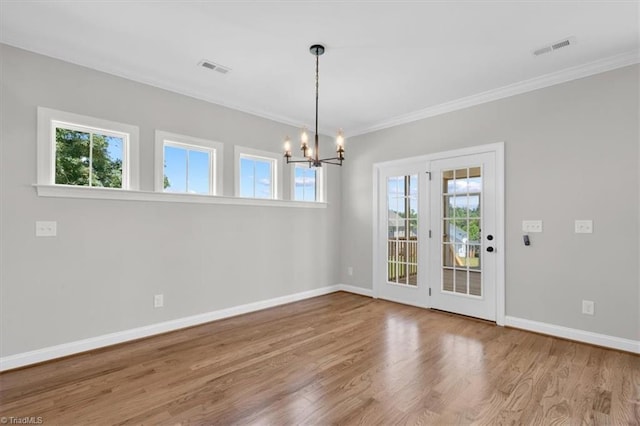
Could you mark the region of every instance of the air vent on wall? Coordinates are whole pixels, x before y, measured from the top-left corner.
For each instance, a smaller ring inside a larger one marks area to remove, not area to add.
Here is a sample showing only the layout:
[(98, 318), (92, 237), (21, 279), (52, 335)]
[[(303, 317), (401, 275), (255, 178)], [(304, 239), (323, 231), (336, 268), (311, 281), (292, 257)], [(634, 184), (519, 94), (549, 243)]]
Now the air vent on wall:
[(568, 37), (568, 38), (561, 40), (546, 46), (544, 46), (533, 51), (534, 56), (537, 56), (555, 51), (556, 50), (570, 46), (576, 44), (576, 40), (575, 37)]
[(204, 60), (200, 61), (198, 65), (202, 67), (207, 69), (216, 71), (222, 74), (224, 74), (228, 73), (231, 69), (215, 63), (211, 61), (203, 59)]

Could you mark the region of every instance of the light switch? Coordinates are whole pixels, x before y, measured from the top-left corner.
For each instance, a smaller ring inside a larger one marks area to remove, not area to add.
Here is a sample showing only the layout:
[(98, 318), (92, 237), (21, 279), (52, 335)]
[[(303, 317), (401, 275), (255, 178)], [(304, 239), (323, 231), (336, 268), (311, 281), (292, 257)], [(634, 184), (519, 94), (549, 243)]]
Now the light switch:
[(164, 306), (164, 299), (163, 294), (156, 294), (158, 295), (154, 295), (154, 308), (160, 308)]
[(595, 311), (594, 310), (594, 301), (584, 300), (582, 302), (582, 313), (588, 315), (594, 315)]
[(57, 222), (53, 221), (36, 221), (36, 228), (35, 232), (37, 237), (55, 237), (57, 234)]
[(591, 220), (575, 220), (575, 233), (593, 233), (593, 221)]
[(541, 233), (543, 229), (542, 220), (525, 220), (523, 221), (522, 222), (522, 231), (526, 233)]

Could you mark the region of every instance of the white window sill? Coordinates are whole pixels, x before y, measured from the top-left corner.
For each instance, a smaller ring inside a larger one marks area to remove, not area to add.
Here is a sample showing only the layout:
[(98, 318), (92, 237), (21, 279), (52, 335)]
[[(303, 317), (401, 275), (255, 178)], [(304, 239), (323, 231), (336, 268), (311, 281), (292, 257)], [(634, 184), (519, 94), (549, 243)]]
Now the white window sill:
[(327, 202), (311, 202), (284, 200), (260, 199), (219, 196), (144, 191), (91, 187), (59, 185), (35, 185), (38, 196), (47, 197), (75, 198), (117, 200), (148, 201), (182, 203), (218, 204), (284, 207), (307, 208), (327, 208)]

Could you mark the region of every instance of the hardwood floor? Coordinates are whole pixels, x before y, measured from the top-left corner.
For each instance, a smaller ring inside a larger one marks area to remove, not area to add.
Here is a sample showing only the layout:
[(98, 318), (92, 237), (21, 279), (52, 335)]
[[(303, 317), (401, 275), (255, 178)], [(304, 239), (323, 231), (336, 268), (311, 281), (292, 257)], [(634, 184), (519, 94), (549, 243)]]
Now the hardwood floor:
[(451, 315), (345, 293), (333, 294), (63, 359), (0, 375), (0, 416), (20, 418), (27, 416), (41, 417), (44, 424), (271, 424), (275, 425), (374, 424), (606, 424), (617, 425), (640, 424), (640, 356), (544, 336)]

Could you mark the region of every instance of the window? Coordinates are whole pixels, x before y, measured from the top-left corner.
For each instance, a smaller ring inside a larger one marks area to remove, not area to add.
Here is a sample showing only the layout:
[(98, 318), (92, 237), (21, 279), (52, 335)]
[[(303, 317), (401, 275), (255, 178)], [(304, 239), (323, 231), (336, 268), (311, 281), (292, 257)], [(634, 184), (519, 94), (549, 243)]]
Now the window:
[(93, 186), (115, 188), (122, 188), (125, 179), (123, 167), (124, 149), (128, 139), (128, 134), (104, 131), (57, 121), (53, 121), (52, 125), (55, 129), (55, 184)]
[(314, 202), (323, 200), (322, 191), (323, 185), (323, 168), (318, 168), (310, 167), (306, 164), (294, 164), (292, 176), (292, 195), (291, 199), (297, 201), (309, 201)]
[(278, 199), (281, 190), (281, 181), (279, 180), (280, 156), (276, 154), (235, 146), (236, 168), (236, 196), (247, 198)]
[(44, 108), (38, 108), (38, 183), (44, 185), (59, 185), (126, 189), (137, 189), (138, 183), (137, 155), (138, 128), (130, 125)]
[(217, 195), (222, 194), (222, 160), (223, 156), (221, 143), (160, 131), (156, 131), (156, 168), (155, 189), (159, 192)]
[(274, 177), (274, 160), (270, 159), (246, 155), (241, 155), (240, 160), (240, 192), (239, 196), (253, 198), (276, 198), (275, 194)]

